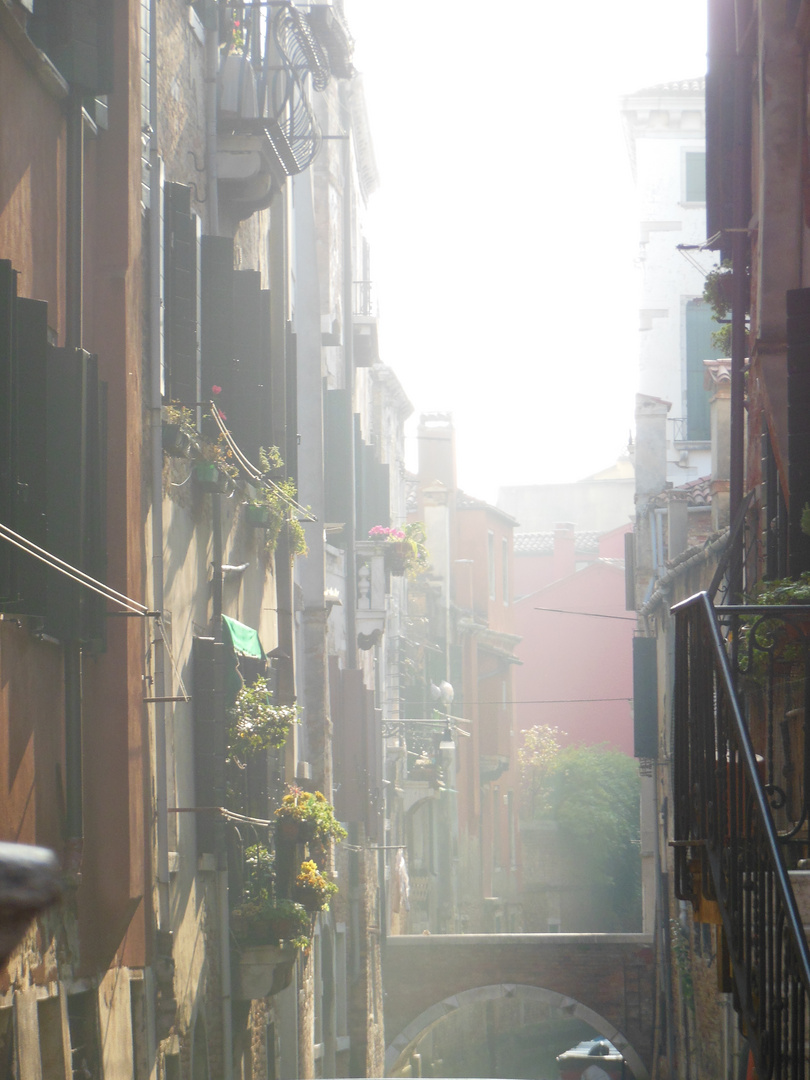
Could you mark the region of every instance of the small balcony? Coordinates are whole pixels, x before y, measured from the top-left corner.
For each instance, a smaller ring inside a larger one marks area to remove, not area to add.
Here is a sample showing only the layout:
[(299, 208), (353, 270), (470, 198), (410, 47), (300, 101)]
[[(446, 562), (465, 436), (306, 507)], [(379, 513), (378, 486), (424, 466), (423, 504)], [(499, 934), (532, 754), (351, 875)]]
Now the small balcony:
[(284, 6), (273, 15), (273, 9), (257, 0), (245, 5), (227, 7), (231, 39), (222, 59), (218, 79), (218, 170), (223, 189), (235, 202), (266, 204), (286, 177), (303, 172), (312, 162), (321, 146), (321, 133), (310, 102), (311, 90), (322, 91), (329, 82), (330, 72), (326, 56), (313, 33), (306, 15), (294, 7)]

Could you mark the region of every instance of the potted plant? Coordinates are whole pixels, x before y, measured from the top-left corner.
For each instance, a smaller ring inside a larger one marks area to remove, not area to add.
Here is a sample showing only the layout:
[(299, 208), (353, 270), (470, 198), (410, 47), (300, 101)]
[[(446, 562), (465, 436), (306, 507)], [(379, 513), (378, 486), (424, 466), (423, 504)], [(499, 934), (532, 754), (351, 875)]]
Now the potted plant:
[(296, 786), (290, 785), (281, 805), (275, 812), (277, 823), (277, 838), (282, 841), (297, 842), (318, 841), (323, 844), (345, 838), (347, 834), (334, 816), (334, 809), (321, 792), (307, 792)]
[[(807, 640), (810, 636), (810, 623), (801, 612), (794, 617), (773, 615), (751, 616), (740, 626), (738, 638), (738, 666), (741, 673), (755, 676), (763, 674), (771, 658), (783, 668), (789, 667), (804, 658)], [(756, 606), (810, 605), (810, 572), (805, 571), (795, 579), (777, 579), (759, 583), (757, 589), (749, 599)]]
[(162, 443), (164, 451), (171, 456), (186, 456), (197, 433), (195, 412), (190, 408), (182, 405), (175, 400), (162, 407)]
[(229, 481), (235, 481), (239, 474), (238, 468), (233, 459), (233, 454), (224, 435), (220, 434), (215, 440), (201, 439), (199, 443), (197, 459), (194, 466), (195, 481), (201, 491), (225, 493)]
[(424, 525), (419, 522), (412, 522), (401, 528), (376, 525), (369, 532), (369, 538), (379, 544), (385, 560), (386, 569), (395, 576), (401, 576), (407, 573), (411, 577), (428, 567), (428, 554), (425, 545), (425, 534)]
[(302, 863), (294, 884), (293, 891), (293, 898), (308, 911), (313, 912), (328, 910), (329, 899), (338, 891), (337, 885), (326, 878), (318, 868), (314, 860), (307, 860)]
[(283, 462), (277, 447), (262, 448), (258, 451), (263, 472), (262, 478), (245, 506), (245, 523), (266, 529), (265, 542), (268, 550), (274, 550), (282, 528), (287, 525), (291, 556), (307, 554), (307, 550), (303, 528), (295, 510), (297, 493), (295, 481), (283, 475)]
[(275, 899), (264, 889), (259, 896), (245, 901), (231, 910), (231, 930), (237, 942), (245, 948), (276, 944), (287, 940), (297, 948), (309, 948), (312, 926), (311, 916), (302, 904), (290, 899)]
[(265, 678), (259, 677), (251, 684), (242, 686), (233, 705), (228, 712), (229, 719), (228, 742), (230, 755), (237, 760), (241, 760), (249, 753), (283, 746), (291, 725), (299, 721), (298, 708), (293, 705), (273, 704), (269, 684)]

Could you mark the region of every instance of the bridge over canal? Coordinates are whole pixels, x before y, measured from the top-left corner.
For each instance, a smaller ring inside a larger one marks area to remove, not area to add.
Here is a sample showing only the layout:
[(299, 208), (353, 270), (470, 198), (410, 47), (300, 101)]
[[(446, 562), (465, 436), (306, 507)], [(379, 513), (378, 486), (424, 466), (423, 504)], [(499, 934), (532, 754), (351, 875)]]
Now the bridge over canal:
[(500, 934), (392, 936), (386, 940), (383, 958), (383, 980), (385, 993), (386, 1073), (389, 1077), (410, 1044), (451, 1012), (467, 1004), (503, 997), (542, 1000), (565, 1014), (585, 1021), (622, 1051), (637, 1080), (647, 1080), (652, 1063), (655, 996), (654, 951), (651, 936), (630, 934)]

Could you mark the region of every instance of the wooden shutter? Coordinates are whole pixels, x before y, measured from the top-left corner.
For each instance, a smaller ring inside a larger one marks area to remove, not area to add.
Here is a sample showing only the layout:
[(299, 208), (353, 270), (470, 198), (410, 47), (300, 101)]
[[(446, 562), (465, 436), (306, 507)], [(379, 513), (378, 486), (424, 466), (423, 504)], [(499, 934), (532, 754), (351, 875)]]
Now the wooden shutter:
[(105, 94), (113, 91), (113, 0), (35, 0), (33, 17), (29, 20), (28, 31), (31, 37), (48, 55), (67, 82), (94, 94)]
[[(105, 465), (100, 456), (107, 457), (104, 441), (106, 396), (98, 380), (97, 358), (80, 349), (50, 349), (48, 356), (47, 383), (47, 548), (54, 555), (94, 576), (104, 575), (106, 563)], [(61, 640), (80, 639), (99, 648), (103, 643), (106, 602), (64, 575), (51, 570), (48, 574), (46, 633)]]
[(352, 444), (353, 424), (350, 391), (342, 389), (325, 391), (324, 442), (325, 517), (327, 522), (334, 524), (345, 524), (351, 520), (352, 510)]
[(810, 537), (801, 530), (801, 518), (805, 506), (810, 504), (810, 288), (787, 291), (787, 311), (788, 479), (789, 498), (788, 537), (789, 550), (788, 569), (790, 576), (795, 577), (810, 568)]
[(636, 758), (657, 760), (658, 755), (658, 696), (657, 673), (657, 643), (655, 638), (634, 637), (633, 641), (634, 723), (634, 754)]
[(190, 187), (169, 182), (164, 188), (164, 251), (166, 390), (168, 399), (192, 406), (199, 400), (198, 326), (199, 322), (198, 247), (198, 218), (192, 213)]
[[(225, 804), (225, 763), (227, 751), (227, 740), (225, 698), (225, 667), (226, 645), (211, 638), (194, 638), (192, 647), (195, 767), (196, 807), (219, 807)], [(222, 850), (222, 824), (217, 812), (196, 813), (198, 853), (213, 853)]]

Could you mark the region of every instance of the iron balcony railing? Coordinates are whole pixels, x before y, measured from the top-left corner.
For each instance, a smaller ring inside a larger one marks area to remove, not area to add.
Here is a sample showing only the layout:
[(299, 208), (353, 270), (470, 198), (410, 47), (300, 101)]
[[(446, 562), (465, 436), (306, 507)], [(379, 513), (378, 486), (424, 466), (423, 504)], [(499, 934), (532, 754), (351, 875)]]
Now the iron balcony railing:
[[(294, 175), (303, 171), (311, 164), (321, 146), (322, 136), (309, 99), (309, 85), (321, 92), (329, 82), (330, 72), (326, 56), (313, 33), (305, 14), (289, 4), (278, 5), (261, 0), (249, 0), (245, 3), (227, 4), (224, 9), (230, 35), (220, 69), (220, 130), (233, 135), (259, 136), (269, 144), (278, 166), (285, 175)], [(234, 84), (226, 93), (225, 76)]]
[(737, 998), (760, 1079), (805, 1080), (810, 1076), (810, 956), (787, 869), (786, 850), (792, 859), (807, 845), (806, 712), (808, 679), (807, 644), (798, 637), (802, 619), (810, 619), (810, 608), (714, 607), (704, 592), (677, 606), (674, 715), (674, 818), (676, 895), (697, 905), (706, 900), (716, 902), (723, 925)]

